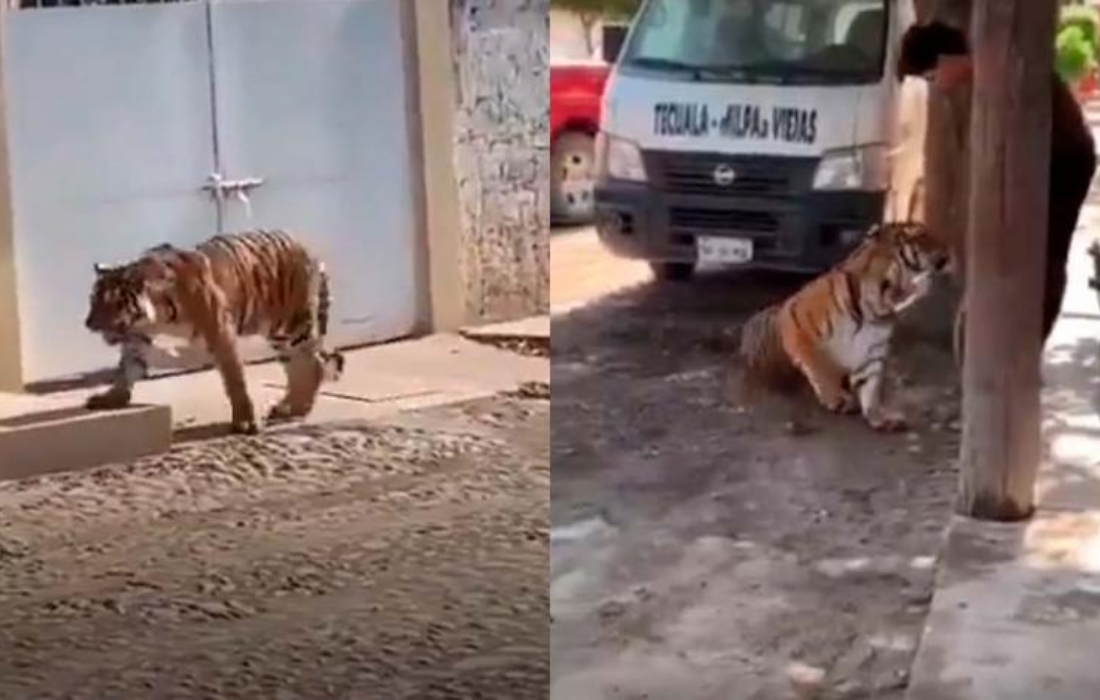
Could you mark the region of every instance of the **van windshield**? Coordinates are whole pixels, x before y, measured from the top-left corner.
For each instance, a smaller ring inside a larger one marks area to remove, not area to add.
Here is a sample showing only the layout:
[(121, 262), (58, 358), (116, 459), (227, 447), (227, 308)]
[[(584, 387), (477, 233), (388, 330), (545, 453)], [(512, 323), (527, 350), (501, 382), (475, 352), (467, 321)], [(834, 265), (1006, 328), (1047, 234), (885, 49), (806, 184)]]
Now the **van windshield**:
[(633, 68), (679, 74), (694, 80), (743, 83), (850, 84), (877, 82), (883, 74), (888, 0), (648, 0), (639, 13), (620, 64)]

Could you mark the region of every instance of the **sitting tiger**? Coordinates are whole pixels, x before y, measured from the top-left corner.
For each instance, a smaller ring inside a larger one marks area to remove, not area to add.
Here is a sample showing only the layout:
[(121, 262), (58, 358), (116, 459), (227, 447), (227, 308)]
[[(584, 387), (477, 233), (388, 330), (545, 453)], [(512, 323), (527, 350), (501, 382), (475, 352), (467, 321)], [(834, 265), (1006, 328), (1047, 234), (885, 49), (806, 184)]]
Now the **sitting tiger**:
[(740, 352), (748, 381), (776, 386), (801, 376), (808, 380), (820, 403), (832, 412), (851, 413), (861, 409), (865, 419), (875, 430), (895, 430), (905, 427), (905, 417), (883, 405), (882, 393), (886, 356), (897, 315), (930, 291), (933, 273), (945, 270), (949, 262), (948, 248), (921, 223), (894, 223), (873, 226), (859, 246), (833, 269), (809, 282), (792, 296), (755, 314), (741, 329)]
[(288, 386), (285, 396), (269, 411), (269, 421), (306, 417), (311, 412), (323, 381), (338, 379), (344, 368), (344, 356), (323, 349), (331, 302), (328, 277), (323, 264), (286, 231), (261, 230), (213, 237), (188, 250), (165, 244), (150, 249), (133, 262), (111, 266), (97, 264), (85, 327), (101, 335), (108, 344), (121, 346), (121, 357), (110, 389), (89, 398), (87, 406), (93, 409), (120, 408), (130, 404), (134, 383), (147, 375), (149, 352), (156, 336), (179, 338), (201, 344), (212, 354), (232, 408), (232, 432), (253, 434), (258, 431), (253, 404), (249, 396), (236, 340), (240, 336), (263, 335), (276, 353), (286, 372)]

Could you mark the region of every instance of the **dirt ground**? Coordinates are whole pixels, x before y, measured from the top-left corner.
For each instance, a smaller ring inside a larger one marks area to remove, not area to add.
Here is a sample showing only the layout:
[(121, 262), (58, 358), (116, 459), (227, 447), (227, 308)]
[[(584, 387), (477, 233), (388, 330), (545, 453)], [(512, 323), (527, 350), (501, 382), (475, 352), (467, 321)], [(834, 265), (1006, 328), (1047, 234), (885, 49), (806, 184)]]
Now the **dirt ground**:
[(397, 700), (403, 698), (545, 698), (549, 681), (547, 567), (549, 464), (549, 406), (546, 389), (405, 413), (380, 422), (289, 427), (254, 438), (227, 438), (181, 445), (165, 456), (113, 468), (0, 484), (0, 697), (16, 700), (140, 698)]
[[(792, 290), (798, 279), (728, 273), (706, 275), (685, 286), (638, 283), (632, 268), (625, 288), (553, 318), (553, 402), (551, 520), (552, 699), (779, 700), (790, 697), (901, 699), (932, 591), (935, 561), (954, 495), (958, 404), (956, 377), (943, 335), (908, 329), (896, 338), (899, 399), (913, 424), (908, 434), (878, 435), (856, 418), (831, 416), (809, 404), (768, 398), (747, 406), (742, 399), (733, 353), (739, 324), (754, 310)], [(590, 286), (602, 252), (591, 233), (566, 234), (570, 260), (589, 256), (582, 285)], [(572, 304), (568, 269), (560, 269), (554, 255), (554, 293)], [(796, 411), (804, 414), (808, 430), (792, 433), (785, 423)], [(600, 284), (613, 289), (614, 276), (604, 276)]]

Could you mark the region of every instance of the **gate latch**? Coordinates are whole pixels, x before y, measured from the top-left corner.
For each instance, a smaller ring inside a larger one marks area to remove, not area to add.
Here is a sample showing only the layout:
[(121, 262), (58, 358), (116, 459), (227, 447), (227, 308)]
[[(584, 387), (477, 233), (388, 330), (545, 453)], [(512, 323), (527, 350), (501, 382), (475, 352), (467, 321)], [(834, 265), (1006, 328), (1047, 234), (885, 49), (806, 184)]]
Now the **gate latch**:
[(202, 189), (211, 193), (215, 199), (224, 200), (232, 196), (239, 200), (245, 206), (247, 219), (251, 219), (251, 205), (248, 193), (253, 189), (260, 186), (264, 183), (264, 179), (255, 177), (232, 180), (225, 180), (220, 173), (213, 173), (208, 178), (208, 183), (204, 185)]

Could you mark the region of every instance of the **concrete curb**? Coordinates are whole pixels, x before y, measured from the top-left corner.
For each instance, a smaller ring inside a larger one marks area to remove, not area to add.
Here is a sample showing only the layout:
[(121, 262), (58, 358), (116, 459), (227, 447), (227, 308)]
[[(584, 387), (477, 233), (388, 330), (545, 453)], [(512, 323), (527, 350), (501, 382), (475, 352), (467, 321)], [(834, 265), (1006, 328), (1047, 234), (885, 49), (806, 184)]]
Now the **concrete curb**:
[(931, 607), (913, 665), (906, 700), (1095, 700), (1100, 686), (1100, 670), (1095, 661), (1095, 640), (1100, 637), (1100, 574), (1097, 570), (1096, 544), (1100, 536), (1100, 514), (1042, 510), (1026, 523), (1000, 524), (955, 517), (949, 528)]
[(63, 406), (40, 401), (38, 407), (26, 399), (8, 396), (7, 406), (14, 404), (23, 408), (21, 412), (0, 418), (0, 480), (26, 478), (55, 472), (88, 469), (112, 463), (120, 463), (167, 451), (172, 445), (172, 428), (171, 409), (166, 406), (138, 405), (115, 411), (89, 411), (81, 407)]
[(505, 322), (463, 327), (459, 331), (460, 335), (472, 339), (513, 340), (548, 340), (550, 336), (550, 315), (546, 314)]

